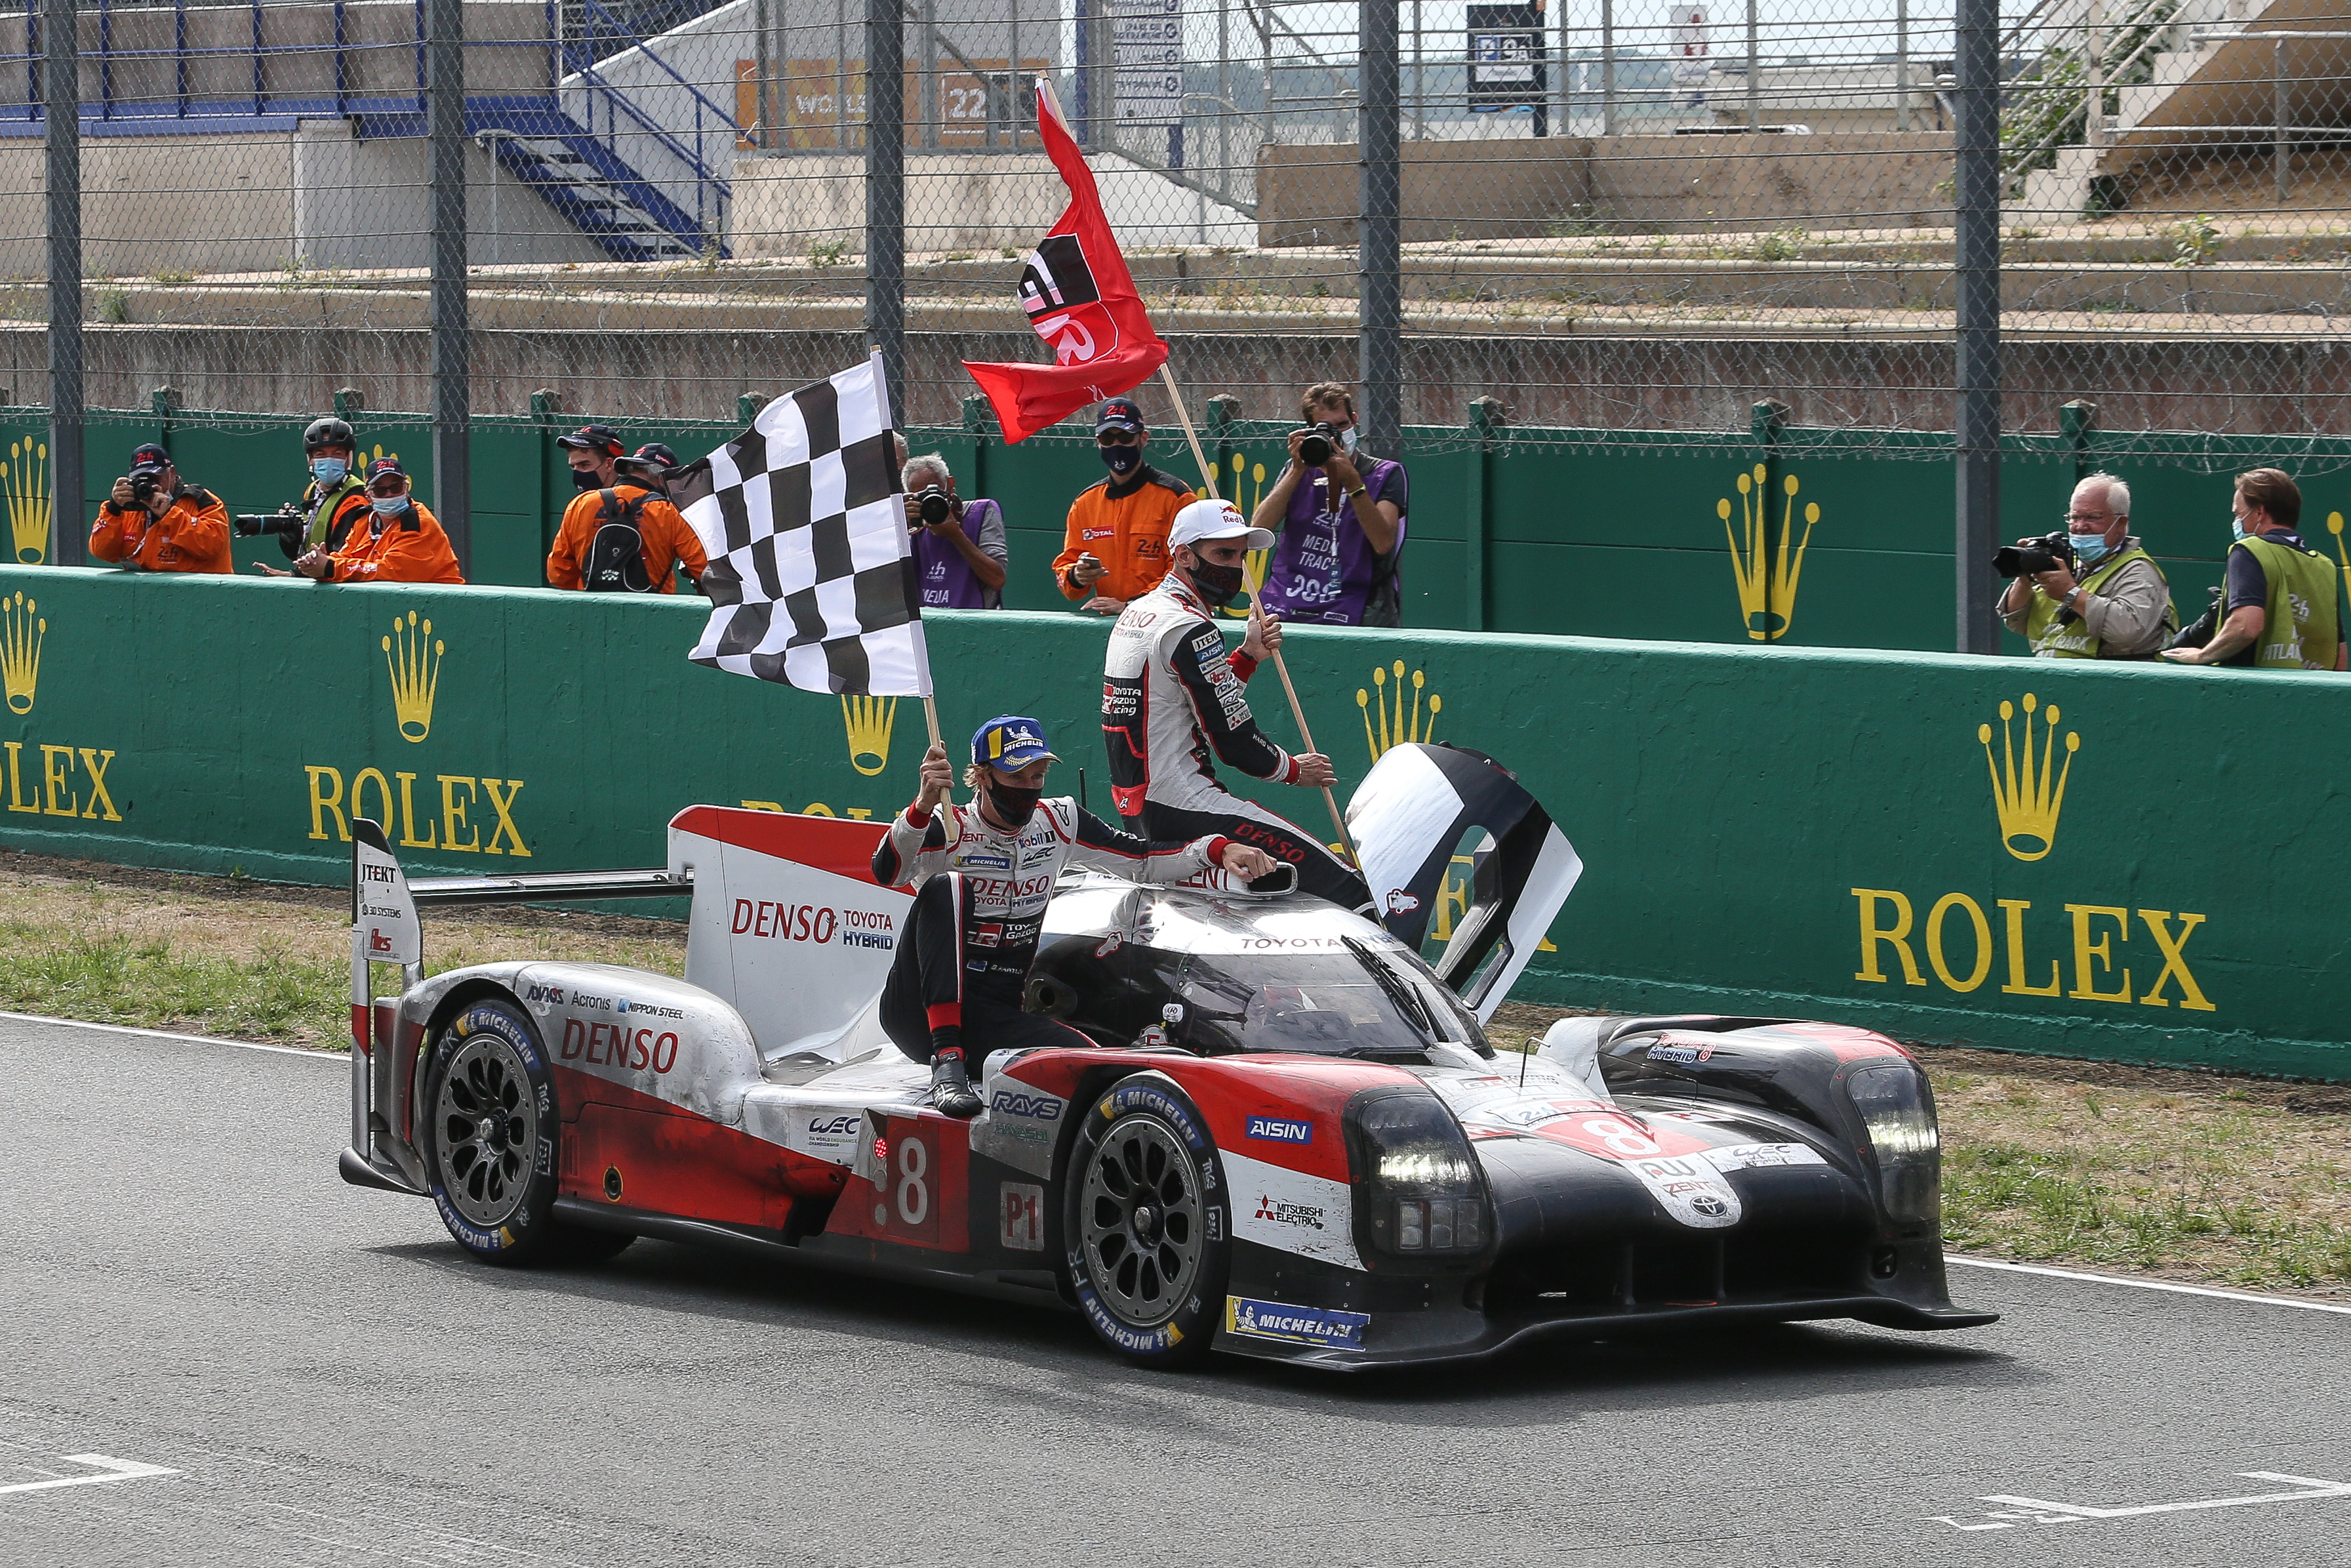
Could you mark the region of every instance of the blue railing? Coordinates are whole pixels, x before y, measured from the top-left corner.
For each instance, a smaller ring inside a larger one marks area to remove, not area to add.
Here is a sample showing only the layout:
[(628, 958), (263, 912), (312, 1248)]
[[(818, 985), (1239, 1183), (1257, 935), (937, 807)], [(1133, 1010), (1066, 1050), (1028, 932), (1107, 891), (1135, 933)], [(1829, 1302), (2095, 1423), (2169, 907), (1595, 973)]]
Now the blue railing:
[[(695, 117), (691, 148), (656, 122), (597, 69), (598, 53), (590, 39), (566, 39), (561, 47), (562, 67), (587, 94), (587, 130), (612, 147), (621, 115), (694, 172), (695, 190), (695, 219), (705, 235), (723, 229), (726, 205), (731, 197), (731, 183), (710, 168), (702, 154), (705, 136), (716, 125), (730, 143), (739, 130), (731, 111), (720, 108), (596, 0), (580, 0), (590, 37), (622, 44), (602, 59), (634, 49), (692, 99)], [(595, 110), (600, 100), (604, 106), (605, 131), (598, 132)]]

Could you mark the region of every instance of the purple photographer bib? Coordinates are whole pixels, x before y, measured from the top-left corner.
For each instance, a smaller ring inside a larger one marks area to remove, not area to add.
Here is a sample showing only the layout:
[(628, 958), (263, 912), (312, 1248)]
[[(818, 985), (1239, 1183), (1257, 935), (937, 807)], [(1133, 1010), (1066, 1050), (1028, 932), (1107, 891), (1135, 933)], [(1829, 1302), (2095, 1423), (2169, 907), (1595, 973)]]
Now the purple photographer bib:
[[(920, 571), (921, 602), (925, 609), (944, 608), (976, 610), (987, 608), (985, 590), (960, 552), (951, 544), (935, 538), (926, 528), (914, 534), (913, 552)], [(977, 542), (982, 519), (997, 510), (997, 502), (983, 498), (967, 503), (962, 522), (967, 535)]]
[[(1354, 517), (1352, 498), (1335, 495), (1326, 474), (1308, 468), (1292, 493), (1283, 528), (1270, 560), (1262, 596), (1266, 607), (1288, 622), (1362, 625), (1374, 582), (1377, 557)], [(1389, 493), (1402, 472), (1393, 460), (1374, 460), (1360, 473), (1371, 499), (1397, 498)], [(1395, 548), (1400, 552), (1405, 536), (1405, 520), (1400, 513)]]

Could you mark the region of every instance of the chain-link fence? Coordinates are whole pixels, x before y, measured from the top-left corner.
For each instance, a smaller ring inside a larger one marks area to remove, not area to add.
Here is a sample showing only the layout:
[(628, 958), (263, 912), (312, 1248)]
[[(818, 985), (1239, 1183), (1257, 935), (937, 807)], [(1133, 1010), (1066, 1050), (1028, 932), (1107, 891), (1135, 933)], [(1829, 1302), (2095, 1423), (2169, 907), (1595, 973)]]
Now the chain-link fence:
[[(1065, 201), (1036, 136), (1032, 81), (1052, 83), (1083, 142), (1186, 397), (1232, 396), (1237, 418), (1282, 418), (1304, 385), (1394, 363), (1386, 424), (1467, 430), (1472, 400), (1499, 398), (1519, 439), (1617, 444), (1651, 432), (1743, 432), (1757, 402), (1781, 402), (1788, 427), (1885, 432), (1887, 454), (1932, 449), (1909, 437), (1955, 430), (1956, 29), (1951, 0), (1578, 0), (1563, 5), (1223, 0), (323, 0), (211, 5), (80, 1), (77, 16), (83, 396), (91, 407), (136, 408), (166, 384), (185, 410), (320, 410), (350, 388), (371, 408), (518, 413), (540, 404), (612, 417), (727, 418), (743, 392), (769, 392), (848, 364), (904, 314), (904, 415), (953, 424), (972, 388), (957, 360), (1042, 358), (1012, 295), (1022, 256)], [(2102, 428), (2179, 455), (2218, 434), (2294, 440), (2342, 429), (2351, 362), (2336, 341), (2351, 169), (2351, 20), (2322, 0), (2009, 0), (2000, 23), (2001, 323), (2007, 427), (2055, 434), (2064, 402), (2095, 401)], [(38, 1), (0, 20), (1, 392), (19, 405), (45, 400), (52, 256), (41, 191), (54, 33)], [(463, 104), (440, 231), (444, 340), (462, 306), (464, 340), (435, 361), (434, 102)], [(904, 262), (871, 245), (889, 187), (872, 179), (871, 119), (899, 125)], [(463, 10), (462, 87), (436, 89), (434, 16)], [(1387, 176), (1395, 211), (1363, 217)], [(878, 41), (895, 81), (868, 71)]]

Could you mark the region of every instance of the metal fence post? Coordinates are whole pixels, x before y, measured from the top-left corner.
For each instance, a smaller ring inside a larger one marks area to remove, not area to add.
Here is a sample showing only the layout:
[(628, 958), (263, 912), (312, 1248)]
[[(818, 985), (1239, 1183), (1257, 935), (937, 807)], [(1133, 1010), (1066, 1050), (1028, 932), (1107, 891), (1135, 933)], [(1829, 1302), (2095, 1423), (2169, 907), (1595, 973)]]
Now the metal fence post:
[(1469, 403), (1470, 441), (1464, 511), (1464, 631), (1488, 631), (1488, 580), (1489, 497), (1488, 470), (1490, 452), (1498, 433), (1507, 423), (1507, 407), (1499, 398), (1486, 394)]
[(81, 565), (87, 562), (85, 471), (81, 194), (79, 152), (78, 31), (75, 0), (47, 0), (43, 11), (44, 78), (49, 311), (47, 340), (49, 383), (48, 460), (51, 486), (51, 538), (47, 559), (58, 565)]
[(895, 423), (903, 428), (911, 404), (905, 380), (904, 298), (904, 83), (901, 64), (904, 57), (904, 0), (866, 0), (866, 137), (865, 151), (867, 297), (863, 328), (869, 344), (881, 351)]
[(427, 128), (430, 168), (432, 420), (435, 509), (463, 572), (471, 576), (470, 491), (470, 405), (465, 96), (463, 49), (464, 24), (460, 0), (427, 0)]
[(1999, 0), (1958, 0), (1956, 28), (1955, 151), (1957, 300), (1956, 371), (1956, 649), (1961, 653), (1994, 653), (2001, 644), (1993, 610), (1993, 577), (1988, 562), (1998, 541), (2001, 468), (2001, 389), (1999, 241)]
[(2085, 400), (2076, 400), (2061, 406), (2060, 413), (2062, 434), (2071, 453), (2076, 484), (2095, 471), (2096, 461), (2090, 449), (2095, 438), (2098, 405)]
[(1360, 7), (1359, 68), (1360, 88), (1359, 371), (1361, 436), (1373, 453), (1393, 456), (1400, 452), (1401, 422), (1400, 173), (1399, 62), (1400, 0), (1364, 0)]

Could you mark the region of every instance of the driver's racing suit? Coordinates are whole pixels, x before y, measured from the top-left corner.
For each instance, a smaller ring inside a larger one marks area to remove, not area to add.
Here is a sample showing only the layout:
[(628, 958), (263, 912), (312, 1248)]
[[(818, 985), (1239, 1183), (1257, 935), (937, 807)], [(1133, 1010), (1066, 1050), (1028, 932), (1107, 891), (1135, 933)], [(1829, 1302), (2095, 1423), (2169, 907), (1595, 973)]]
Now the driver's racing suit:
[(1299, 762), (1259, 730), (1242, 691), (1257, 666), (1247, 654), (1228, 655), (1222, 632), (1193, 589), (1171, 572), (1153, 591), (1129, 601), (1113, 627), (1105, 659), (1102, 719), (1113, 797), (1129, 828), (1159, 838), (1217, 832), (1295, 865), (1301, 889), (1353, 910), (1370, 906), (1370, 895), (1361, 876), (1299, 826), (1225, 789), (1214, 770), (1217, 759), (1258, 779), (1295, 784)]
[(1184, 883), (1217, 864), (1228, 841), (1217, 835), (1185, 841), (1149, 841), (1113, 829), (1067, 798), (1043, 800), (1017, 833), (997, 830), (972, 806), (947, 805), (932, 814), (911, 806), (893, 821), (872, 857), (872, 878), (883, 886), (914, 890), (915, 900), (901, 932), (882, 1000), (881, 1023), (893, 1040), (913, 1060), (927, 1062), (952, 1048), (975, 1062), (993, 1051), (1051, 1045), (1085, 1046), (1093, 1042), (1073, 1029), (1021, 1010), (1022, 993), (1056, 878), (1070, 862), (1143, 883)]

